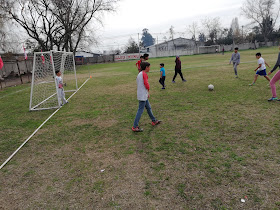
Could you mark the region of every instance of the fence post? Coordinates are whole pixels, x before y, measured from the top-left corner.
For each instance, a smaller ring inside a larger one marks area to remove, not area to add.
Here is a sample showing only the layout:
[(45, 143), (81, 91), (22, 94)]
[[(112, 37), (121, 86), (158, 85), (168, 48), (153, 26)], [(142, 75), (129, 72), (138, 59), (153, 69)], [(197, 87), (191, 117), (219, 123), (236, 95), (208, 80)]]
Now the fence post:
[(26, 71), (28, 78), (28, 82), (30, 82), (29, 71), (28, 72), (27, 60), (25, 58), (25, 63), (26, 69), (27, 73)]
[(23, 83), (20, 71), (18, 60), (16, 60), (17, 65), (18, 69), (19, 76), (21, 81), (21, 84), (23, 84)]

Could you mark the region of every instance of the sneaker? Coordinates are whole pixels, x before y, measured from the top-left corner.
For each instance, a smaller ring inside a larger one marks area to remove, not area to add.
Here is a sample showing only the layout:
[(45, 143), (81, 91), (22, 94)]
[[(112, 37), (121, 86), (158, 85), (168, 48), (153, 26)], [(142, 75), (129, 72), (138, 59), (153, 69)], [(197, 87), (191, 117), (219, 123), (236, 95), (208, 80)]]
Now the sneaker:
[(172, 82), (173, 83), (175, 83), (174, 79)]
[(152, 124), (154, 126), (160, 124), (162, 122), (159, 120), (155, 121), (153, 121)]
[(248, 85), (251, 86), (252, 86), (256, 83), (252, 83), (250, 84)]
[(142, 129), (137, 126), (136, 128), (132, 127), (132, 131), (137, 132), (143, 132), (143, 129)]
[(184, 79), (181, 81), (185, 82), (188, 81)]
[(274, 101), (278, 100), (277, 96), (276, 98), (272, 97), (273, 98), (268, 99), (268, 101)]
[(165, 89), (165, 87), (162, 87), (162, 89)]

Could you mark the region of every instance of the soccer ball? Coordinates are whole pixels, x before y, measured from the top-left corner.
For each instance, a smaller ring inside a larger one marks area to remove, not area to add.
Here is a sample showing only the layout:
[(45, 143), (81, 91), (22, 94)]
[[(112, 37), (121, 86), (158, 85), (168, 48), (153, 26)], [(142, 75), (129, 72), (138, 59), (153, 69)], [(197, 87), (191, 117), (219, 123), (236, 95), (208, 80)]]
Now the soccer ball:
[(209, 86), (208, 84), (208, 89), (209, 91), (213, 91), (214, 89), (214, 85), (210, 84)]

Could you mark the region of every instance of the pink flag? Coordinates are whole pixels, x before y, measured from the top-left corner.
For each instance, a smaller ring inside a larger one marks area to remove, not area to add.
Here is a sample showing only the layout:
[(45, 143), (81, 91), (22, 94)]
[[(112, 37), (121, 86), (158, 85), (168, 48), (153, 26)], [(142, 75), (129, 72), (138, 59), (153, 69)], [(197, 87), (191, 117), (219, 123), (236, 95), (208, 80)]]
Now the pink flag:
[[(46, 63), (45, 62), (45, 59), (43, 53), (41, 54), (42, 64)], [(42, 53), (42, 50), (41, 51)]]
[(24, 54), (25, 59), (26, 61), (28, 57), (24, 46), (23, 44)]
[(3, 67), (4, 66), (3, 61), (0, 55), (0, 67), (1, 71)]

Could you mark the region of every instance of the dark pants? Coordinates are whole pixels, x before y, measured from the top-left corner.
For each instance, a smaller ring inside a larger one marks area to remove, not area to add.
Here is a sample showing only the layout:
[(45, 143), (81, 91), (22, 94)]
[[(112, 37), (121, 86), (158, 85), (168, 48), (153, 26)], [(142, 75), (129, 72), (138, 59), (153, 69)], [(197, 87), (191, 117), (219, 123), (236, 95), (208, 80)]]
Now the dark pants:
[(162, 78), (160, 78), (159, 83), (164, 87), (165, 87), (165, 83), (164, 85), (165, 81), (165, 76), (162, 76)]
[(178, 73), (180, 75), (182, 80), (184, 80), (183, 75), (181, 71), (181, 69), (175, 69), (175, 74), (173, 78), (173, 80), (174, 82), (177, 75)]

